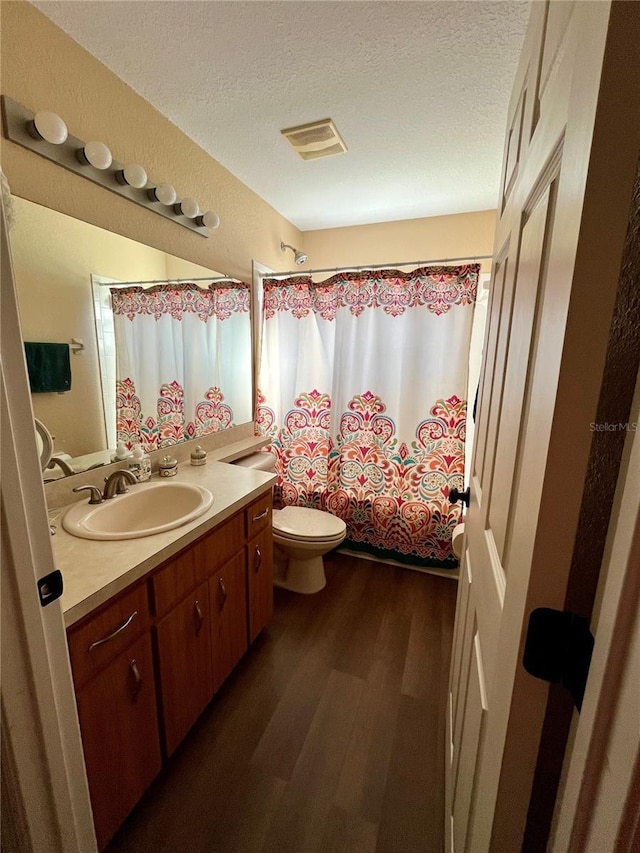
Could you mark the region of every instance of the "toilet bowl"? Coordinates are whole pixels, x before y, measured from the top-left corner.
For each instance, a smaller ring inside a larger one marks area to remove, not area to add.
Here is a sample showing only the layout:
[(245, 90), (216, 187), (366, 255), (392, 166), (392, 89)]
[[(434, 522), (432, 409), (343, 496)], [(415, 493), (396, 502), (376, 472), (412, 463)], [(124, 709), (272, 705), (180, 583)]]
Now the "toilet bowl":
[(273, 512), (273, 532), (275, 559), (274, 584), (293, 591), (303, 593), (314, 593), (320, 591), (326, 584), (323, 556), (331, 550), (339, 546), (346, 536), (346, 525), (343, 520), (327, 512), (298, 506), (289, 506)]
[[(273, 510), (274, 572), (274, 585), (296, 592), (308, 594), (320, 591), (326, 584), (323, 556), (342, 543), (346, 535), (346, 525), (343, 520), (325, 511), (296, 506), (288, 506), (280, 510)], [(257, 453), (239, 460), (235, 464), (256, 469), (274, 471), (276, 458), (270, 453)]]

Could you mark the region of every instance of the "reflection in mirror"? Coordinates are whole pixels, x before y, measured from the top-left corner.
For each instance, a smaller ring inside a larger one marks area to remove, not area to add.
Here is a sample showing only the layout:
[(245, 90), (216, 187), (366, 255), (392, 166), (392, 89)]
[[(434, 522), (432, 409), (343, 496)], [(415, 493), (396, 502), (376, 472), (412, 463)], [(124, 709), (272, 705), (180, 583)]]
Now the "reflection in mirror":
[(251, 324), (248, 286), (232, 280), (217, 281), (221, 274), (19, 198), (15, 199), (15, 225), (10, 235), (23, 338), (26, 342), (84, 344), (70, 350), (71, 389), (63, 393), (32, 393), (34, 414), (53, 436), (53, 455), (45, 474), (46, 480), (111, 462), (119, 439), (130, 448), (137, 442), (152, 450), (252, 420)]
[(51, 460), (53, 451), (53, 440), (48, 430), (44, 424), (35, 417), (34, 422), (35, 427), (37, 448), (40, 461), (41, 470), (44, 470), (48, 466)]

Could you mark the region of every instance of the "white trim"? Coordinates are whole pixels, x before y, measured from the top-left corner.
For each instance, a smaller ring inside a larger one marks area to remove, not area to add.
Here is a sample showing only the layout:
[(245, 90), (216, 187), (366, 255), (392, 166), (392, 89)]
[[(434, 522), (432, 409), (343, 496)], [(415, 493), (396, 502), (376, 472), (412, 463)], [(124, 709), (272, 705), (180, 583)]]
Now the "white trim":
[(92, 853), (96, 845), (61, 607), (59, 600), (42, 609), (35, 582), (55, 569), (34, 427), (3, 206), (2, 213), (2, 334), (1, 338), (2, 470), (2, 687), (3, 746), (13, 756), (15, 806), (22, 812), (30, 838), (24, 840), (33, 850), (51, 853)]
[(258, 388), (261, 345), (261, 334), (262, 324), (261, 324), (263, 301), (263, 295), (262, 278), (273, 273), (273, 269), (253, 259), (252, 264), (252, 297), (251, 301), (252, 311), (252, 321), (254, 368), (254, 395), (257, 403), (257, 392)]
[[(110, 448), (115, 449), (117, 444), (116, 433), (116, 400), (115, 396), (116, 374), (115, 333), (112, 311), (108, 311), (104, 300), (110, 304), (110, 295), (104, 286), (121, 284), (118, 280), (91, 273), (92, 298), (96, 335), (103, 408), (103, 421), (105, 433), (105, 449)], [(111, 337), (113, 344), (113, 351), (108, 353), (105, 338)], [(111, 412), (111, 418), (107, 418), (107, 412)]]

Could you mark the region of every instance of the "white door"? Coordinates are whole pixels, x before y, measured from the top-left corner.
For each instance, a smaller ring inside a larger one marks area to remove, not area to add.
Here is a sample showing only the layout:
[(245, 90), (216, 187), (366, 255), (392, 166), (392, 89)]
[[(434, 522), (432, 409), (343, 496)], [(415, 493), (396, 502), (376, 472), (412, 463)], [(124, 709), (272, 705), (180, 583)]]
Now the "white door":
[(528, 614), (537, 607), (563, 608), (596, 411), (640, 141), (639, 90), (637, 52), (640, 48), (640, 10), (635, 3), (534, 2), (509, 109), (491, 291), (471, 481), (471, 504), (467, 514), (465, 548), (461, 568), (449, 696), (446, 813), (447, 851), (513, 853), (521, 848), (549, 685), (526, 674), (521, 663)]

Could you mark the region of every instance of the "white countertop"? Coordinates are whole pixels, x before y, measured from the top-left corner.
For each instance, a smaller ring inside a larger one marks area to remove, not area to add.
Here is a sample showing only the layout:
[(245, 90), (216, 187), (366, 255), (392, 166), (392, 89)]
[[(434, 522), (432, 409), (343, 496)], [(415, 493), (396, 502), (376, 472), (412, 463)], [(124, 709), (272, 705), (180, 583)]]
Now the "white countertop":
[[(101, 541), (81, 539), (66, 532), (61, 524), (62, 512), (52, 542), (56, 564), (63, 574), (64, 588), (62, 603), (66, 627), (70, 626), (185, 547), (225, 520), (276, 484), (276, 476), (270, 473), (241, 467), (226, 463), (209, 461), (205, 466), (193, 466), (188, 463), (179, 464), (177, 476), (169, 482), (179, 481), (197, 484), (209, 489), (214, 495), (213, 505), (207, 512), (193, 521), (170, 531), (136, 539)], [(152, 476), (152, 481), (160, 479), (157, 474)]]

